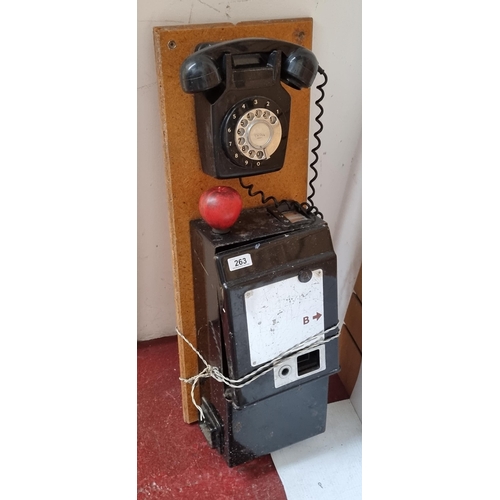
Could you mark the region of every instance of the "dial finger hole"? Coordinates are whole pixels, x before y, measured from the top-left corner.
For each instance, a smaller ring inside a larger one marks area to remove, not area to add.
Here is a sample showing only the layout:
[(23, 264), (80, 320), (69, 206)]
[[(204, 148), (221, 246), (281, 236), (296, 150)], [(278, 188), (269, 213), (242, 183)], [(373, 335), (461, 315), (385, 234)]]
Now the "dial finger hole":
[(244, 119), (240, 122), (240, 126), (242, 127), (246, 127), (248, 125), (248, 121)]
[(258, 119), (259, 118), (262, 116), (262, 112), (260, 109), (255, 111), (255, 115)]
[(258, 151), (257, 154), (257, 158), (262, 159), (264, 155), (265, 154), (261, 151)]
[(241, 138), (238, 138), (238, 145), (243, 145), (245, 143), (245, 139), (243, 137), (239, 137)]
[(248, 152), (248, 156), (251, 158), (253, 158), (255, 155), (255, 151), (253, 150), (251, 150)]
[(240, 128), (237, 130), (237, 134), (240, 136), (243, 136), (245, 132), (246, 131), (242, 128)]
[(263, 116), (263, 117), (267, 119), (270, 115), (269, 111), (264, 111)]
[(247, 114), (246, 117), (249, 121), (253, 120), (255, 116), (254, 113), (251, 112)]
[(275, 116), (271, 116), (269, 121), (270, 121), (271, 124), (275, 124), (277, 120), (277, 117)]

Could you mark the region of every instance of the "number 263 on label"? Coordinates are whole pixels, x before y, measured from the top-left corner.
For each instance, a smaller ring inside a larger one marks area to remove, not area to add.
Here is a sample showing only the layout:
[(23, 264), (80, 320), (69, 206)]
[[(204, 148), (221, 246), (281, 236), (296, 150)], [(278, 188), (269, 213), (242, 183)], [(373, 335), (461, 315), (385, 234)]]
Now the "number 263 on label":
[(252, 266), (252, 262), (251, 255), (249, 254), (244, 254), (236, 257), (228, 258), (228, 262), (229, 270), (232, 271), (247, 267)]

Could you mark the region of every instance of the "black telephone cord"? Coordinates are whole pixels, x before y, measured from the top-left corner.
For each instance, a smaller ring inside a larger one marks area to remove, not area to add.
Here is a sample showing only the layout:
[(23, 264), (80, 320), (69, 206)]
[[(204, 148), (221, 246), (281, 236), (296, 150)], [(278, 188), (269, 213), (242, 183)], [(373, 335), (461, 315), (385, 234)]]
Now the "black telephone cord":
[(319, 128), (313, 135), (317, 141), (317, 145), (310, 151), (315, 157), (309, 166), (313, 170), (314, 174), (313, 178), (308, 182), (311, 189), (311, 193), (307, 199), (309, 203), (305, 202), (302, 204), (308, 213), (311, 213), (320, 217), (323, 219), (323, 215), (315, 205), (313, 199), (316, 192), (313, 184), (318, 176), (318, 171), (315, 166), (319, 159), (317, 152), (321, 146), (321, 142), (319, 135), (323, 129), (323, 125), (321, 121), (321, 118), (324, 112), (321, 102), (324, 98), (325, 94), (323, 87), (327, 84), (328, 80), (326, 72), (320, 67), (318, 67), (318, 71), (324, 78), (324, 82), (316, 87), (321, 93), (320, 97), (314, 102), (320, 110), (319, 114), (315, 117), (315, 121), (319, 124)]
[(254, 188), (254, 184), (245, 185), (243, 182), (241, 177), (239, 177), (239, 181), (241, 186), (245, 189), (247, 189), (248, 195), (252, 197), (259, 195), (261, 196), (261, 203), (264, 204), (271, 200), (274, 202), (275, 206), (278, 206), (279, 204), (278, 200), (274, 197), (273, 196), (265, 197), (265, 196), (264, 192), (260, 190), (256, 192), (252, 192), (253, 188)]
[(313, 170), (314, 174), (313, 178), (308, 182), (311, 189), (311, 194), (307, 197), (307, 201), (300, 204), (298, 202), (287, 200), (283, 200), (280, 202), (273, 196), (266, 197), (264, 192), (260, 190), (253, 193), (254, 184), (245, 185), (239, 176), (240, 185), (247, 190), (249, 196), (254, 196), (261, 195), (261, 203), (264, 204), (272, 200), (276, 207), (284, 203), (294, 206), (309, 215), (317, 216), (323, 219), (323, 215), (315, 205), (313, 199), (316, 192), (313, 184), (318, 176), (318, 171), (315, 166), (319, 159), (317, 152), (321, 146), (321, 142), (319, 135), (323, 129), (323, 125), (321, 120), (324, 110), (320, 103), (324, 99), (325, 93), (322, 88), (327, 84), (328, 80), (326, 72), (320, 66), (317, 71), (324, 77), (324, 81), (316, 87), (321, 93), (320, 97), (314, 103), (319, 107), (320, 111), (315, 120), (319, 125), (319, 129), (313, 135), (317, 141), (317, 145), (310, 151), (315, 157), (309, 166)]

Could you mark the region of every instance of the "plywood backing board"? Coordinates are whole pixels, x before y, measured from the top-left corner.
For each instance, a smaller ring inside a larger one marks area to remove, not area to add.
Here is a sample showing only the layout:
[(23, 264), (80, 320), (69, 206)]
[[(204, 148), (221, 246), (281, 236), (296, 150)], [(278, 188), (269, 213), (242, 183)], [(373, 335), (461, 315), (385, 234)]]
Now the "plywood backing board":
[(362, 303), (362, 266), (361, 266), (355, 283), (354, 288), (354, 292), (358, 297), (361, 303)]
[[(246, 22), (235, 25), (228, 23), (219, 24), (154, 27), (154, 38), (164, 150), (167, 194), (169, 210), (173, 260), (176, 310), (176, 319), (179, 330), (196, 346), (196, 339), (189, 224), (190, 220), (199, 218), (198, 201), (201, 194), (210, 187), (221, 185), (233, 187), (242, 195), (244, 208), (260, 205), (260, 197), (251, 197), (241, 188), (237, 179), (218, 180), (202, 173), (198, 149), (193, 96), (182, 92), (179, 79), (179, 69), (184, 59), (192, 53), (199, 42), (215, 42), (248, 37), (281, 39), (312, 49), (312, 18), (250, 22)], [(292, 98), (289, 136), (285, 164), (279, 172), (248, 178), (255, 186), (255, 190), (263, 189), (267, 197), (271, 195), (279, 199), (293, 199), (306, 202), (309, 147), (309, 127), (310, 89), (297, 91), (285, 86)], [(179, 338), (180, 376), (188, 378), (198, 373), (197, 355)], [(183, 413), (185, 422), (193, 422), (199, 419), (197, 412), (191, 401), (191, 387), (183, 383), (182, 390)]]
[(358, 275), (345, 317), (343, 326), (339, 342), (339, 353), (341, 369), (339, 375), (349, 395), (351, 395), (359, 373), (362, 359), (362, 305), (361, 301), (362, 279), (361, 267)]
[(360, 351), (362, 351), (362, 305), (360, 301), (355, 293), (353, 293), (344, 319), (344, 323), (347, 327), (353, 339)]
[(347, 327), (344, 324), (339, 339), (339, 349), (340, 365), (341, 369), (339, 373), (339, 376), (350, 397), (353, 391), (359, 372), (362, 359), (362, 355), (352, 337)]

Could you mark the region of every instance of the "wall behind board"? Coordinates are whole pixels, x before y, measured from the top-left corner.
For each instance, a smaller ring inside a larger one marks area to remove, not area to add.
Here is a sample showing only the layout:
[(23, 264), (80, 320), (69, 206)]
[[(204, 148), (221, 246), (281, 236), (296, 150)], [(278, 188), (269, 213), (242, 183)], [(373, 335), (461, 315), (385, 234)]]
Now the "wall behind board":
[[(266, 0), (205, 0), (141, 0), (138, 4), (138, 288), (138, 340), (146, 340), (175, 334), (175, 308), (168, 212), (166, 197), (161, 128), (153, 42), (153, 27), (224, 22), (237, 23), (242, 21), (309, 17), (313, 18), (313, 50), (329, 78), (324, 101), (322, 144), (318, 165), (319, 177), (315, 184), (317, 192), (314, 200), (330, 226), (338, 258), (339, 302), (340, 319), (344, 316), (361, 261), (361, 1), (335, 0), (294, 0), (270, 2)], [(312, 135), (316, 130), (317, 107), (313, 104), (320, 94), (315, 89), (311, 93), (310, 135), (310, 149), (317, 144)]]

